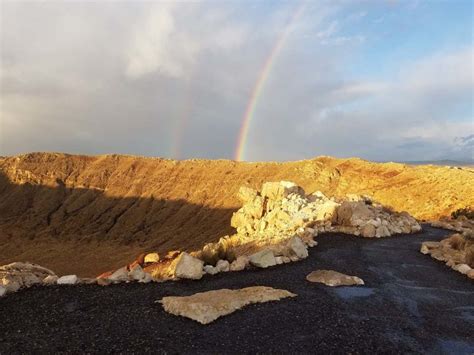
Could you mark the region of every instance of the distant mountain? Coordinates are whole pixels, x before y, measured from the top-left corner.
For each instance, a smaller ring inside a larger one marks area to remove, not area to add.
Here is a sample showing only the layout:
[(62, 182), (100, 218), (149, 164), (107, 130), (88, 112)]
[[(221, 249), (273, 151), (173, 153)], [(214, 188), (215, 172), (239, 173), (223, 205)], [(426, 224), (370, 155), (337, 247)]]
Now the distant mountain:
[(411, 165), (428, 165), (447, 166), (474, 166), (474, 160), (469, 161), (447, 160), (429, 160), (425, 161), (401, 161), (400, 163)]

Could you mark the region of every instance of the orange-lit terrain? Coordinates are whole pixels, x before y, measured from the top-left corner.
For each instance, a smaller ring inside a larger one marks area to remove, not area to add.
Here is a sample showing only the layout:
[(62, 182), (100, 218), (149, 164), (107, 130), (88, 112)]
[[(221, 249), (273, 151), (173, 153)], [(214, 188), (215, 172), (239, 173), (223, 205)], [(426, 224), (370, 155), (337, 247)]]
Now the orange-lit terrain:
[(373, 163), (358, 159), (339, 159), (324, 157), (303, 161), (279, 163), (242, 163), (224, 160), (196, 160), (180, 161), (119, 155), (85, 156), (50, 153), (34, 153), (0, 159), (0, 265), (20, 260), (34, 262), (54, 270), (61, 274), (74, 273), (84, 276), (94, 276), (100, 272), (118, 267), (145, 251), (193, 250), (233, 232), (230, 223), (232, 213), (242, 205), (237, 198), (237, 191), (243, 184), (257, 189), (265, 181), (293, 180), (308, 192), (319, 190), (329, 196), (341, 196), (351, 193), (364, 194), (397, 211), (406, 211), (421, 220), (438, 219), (460, 208), (474, 205), (473, 169), (432, 166), (410, 166), (393, 163)]

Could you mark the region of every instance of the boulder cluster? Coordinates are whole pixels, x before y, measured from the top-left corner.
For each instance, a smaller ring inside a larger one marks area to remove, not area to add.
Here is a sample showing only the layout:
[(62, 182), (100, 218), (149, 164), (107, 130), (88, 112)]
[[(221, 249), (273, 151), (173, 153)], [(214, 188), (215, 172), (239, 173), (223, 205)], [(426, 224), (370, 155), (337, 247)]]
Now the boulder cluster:
[(319, 191), (308, 195), (301, 187), (291, 182), (281, 181), (264, 183), (260, 191), (247, 187), (241, 187), (238, 195), (243, 205), (232, 217), (231, 224), (237, 231), (235, 235), (222, 237), (218, 242), (205, 245), (201, 250), (190, 252), (172, 251), (162, 256), (156, 253), (142, 254), (132, 263), (113, 271), (106, 272), (93, 279), (79, 279), (75, 274), (59, 277), (49, 270), (33, 264), (15, 263), (0, 268), (0, 275), (3, 279), (1, 284), (0, 293), (5, 293), (35, 284), (61, 284), (94, 283), (104, 286), (124, 282), (138, 282), (143, 283), (182, 279), (200, 279), (206, 274), (213, 275), (224, 272), (239, 271), (249, 268), (264, 268), (300, 260), (308, 257), (308, 248), (318, 245), (314, 238), (321, 232), (340, 232), (368, 238), (379, 238), (404, 233), (412, 233), (420, 231), (421, 227), (416, 220), (407, 213), (396, 213), (374, 202), (368, 196), (348, 195), (343, 198), (329, 198)]
[(429, 241), (423, 242), (420, 251), (421, 253), (430, 255), (434, 259), (444, 262), (450, 268), (465, 275), (471, 279), (474, 279), (474, 230), (470, 229), (461, 233), (456, 233), (451, 235), (447, 238), (439, 242), (435, 241)]
[(35, 285), (39, 285), (43, 284), (46, 285), (57, 282), (58, 276), (52, 271), (39, 265), (21, 262), (15, 262), (0, 267), (0, 296), (17, 291), (22, 288), (27, 288)]

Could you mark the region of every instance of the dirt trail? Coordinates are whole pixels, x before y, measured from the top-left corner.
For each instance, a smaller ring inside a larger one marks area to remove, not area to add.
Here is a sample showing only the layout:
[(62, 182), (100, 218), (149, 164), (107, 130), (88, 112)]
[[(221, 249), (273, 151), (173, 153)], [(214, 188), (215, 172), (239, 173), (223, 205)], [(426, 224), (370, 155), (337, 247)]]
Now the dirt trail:
[(398, 211), (404, 210), (421, 219), (434, 219), (460, 208), (474, 205), (474, 169), (431, 166), (410, 166), (392, 163), (381, 164), (355, 159), (339, 159), (324, 157), (303, 161), (280, 163), (241, 163), (224, 160), (195, 160), (181, 161), (118, 155), (84, 156), (55, 153), (33, 153), (0, 159), (0, 264), (19, 260), (39, 263), (60, 273), (77, 273), (83, 276), (90, 276), (102, 271), (120, 266), (143, 251), (154, 250), (161, 252), (173, 249), (195, 249), (226, 234), (234, 233), (229, 224), (232, 213), (240, 206), (235, 194), (242, 184), (258, 189), (264, 181), (291, 180), (304, 187), (307, 192), (319, 190), (330, 196), (353, 193), (370, 195), (376, 200)]

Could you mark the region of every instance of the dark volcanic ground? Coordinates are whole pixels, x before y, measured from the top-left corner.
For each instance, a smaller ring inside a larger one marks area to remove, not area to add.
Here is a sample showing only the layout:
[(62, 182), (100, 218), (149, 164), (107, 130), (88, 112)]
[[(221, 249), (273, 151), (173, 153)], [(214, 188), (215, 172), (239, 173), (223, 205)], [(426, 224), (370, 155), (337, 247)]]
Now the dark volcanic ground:
[[(223, 274), (206, 277), (201, 281), (186, 281), (162, 283), (113, 285), (109, 287), (89, 286), (58, 286), (29, 289), (0, 299), (0, 353), (63, 352), (102, 352), (215, 353), (299, 353), (303, 352), (362, 353), (384, 352), (389, 353), (443, 353), (474, 354), (474, 283), (465, 276), (451, 270), (441, 263), (419, 253), (420, 242), (426, 240), (439, 240), (449, 232), (426, 227), (423, 234), (374, 240), (338, 235), (318, 236), (319, 245), (311, 250), (309, 258), (303, 261), (263, 270)], [(240, 288), (254, 285), (263, 285), (286, 289), (297, 294), (296, 298), (271, 303), (252, 305), (205, 326), (188, 319), (167, 314), (156, 301), (167, 295), (189, 295), (197, 292), (222, 288)], [(359, 276), (365, 280), (366, 286), (353, 288), (332, 288), (307, 282), (304, 277), (310, 272), (319, 268), (330, 269)]]

